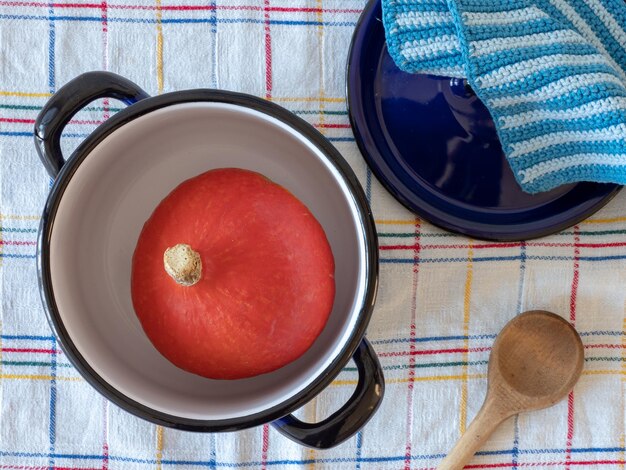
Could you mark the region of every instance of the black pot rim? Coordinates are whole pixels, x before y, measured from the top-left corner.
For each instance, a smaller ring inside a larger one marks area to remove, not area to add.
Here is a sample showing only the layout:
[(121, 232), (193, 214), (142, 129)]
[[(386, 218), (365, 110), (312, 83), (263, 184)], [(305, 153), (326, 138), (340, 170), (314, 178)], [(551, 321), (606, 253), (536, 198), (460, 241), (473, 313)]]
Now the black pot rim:
[[(64, 164), (52, 187), (41, 218), (37, 247), (37, 268), (40, 293), (48, 321), (64, 353), (85, 380), (106, 398), (128, 412), (156, 424), (183, 430), (201, 432), (216, 432), (240, 430), (268, 423), (284, 416), (301, 407), (321, 392), (340, 372), (352, 356), (363, 338), (373, 310), (378, 282), (378, 244), (374, 221), (364, 192), (355, 174), (345, 160), (329, 141), (310, 124), (283, 108), (273, 103), (247, 94), (207, 89), (198, 89), (169, 93), (144, 99), (120, 111), (101, 125), (81, 143)], [(349, 189), (358, 209), (365, 241), (365, 266), (366, 290), (360, 305), (356, 324), (348, 340), (329, 366), (301, 391), (277, 405), (257, 413), (240, 417), (216, 420), (200, 420), (172, 415), (148, 407), (126, 396), (111, 385), (94, 370), (80, 353), (66, 330), (56, 304), (51, 278), (49, 252), (51, 236), (57, 211), (65, 190), (81, 163), (103, 139), (122, 126), (139, 117), (161, 108), (191, 102), (217, 102), (237, 105), (258, 111), (277, 119), (294, 129), (319, 149), (338, 172)]]

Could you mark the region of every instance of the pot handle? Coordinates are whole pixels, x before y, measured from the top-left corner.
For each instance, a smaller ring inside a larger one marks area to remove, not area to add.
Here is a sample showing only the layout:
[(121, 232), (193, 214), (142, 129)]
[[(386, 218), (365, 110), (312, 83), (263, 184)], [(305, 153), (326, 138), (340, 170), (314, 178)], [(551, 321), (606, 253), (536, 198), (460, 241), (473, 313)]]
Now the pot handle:
[(275, 429), (286, 437), (302, 445), (318, 449), (326, 449), (336, 446), (354, 435), (366, 424), (376, 411), (382, 400), (384, 393), (384, 379), (383, 372), (375, 352), (367, 339), (363, 338), (353, 357), (357, 367), (359, 377), (355, 391), (346, 404), (328, 418), (318, 423), (304, 423), (290, 414), (271, 423)]
[(56, 178), (65, 161), (60, 148), (60, 140), (63, 129), (77, 112), (91, 102), (100, 98), (115, 98), (129, 105), (148, 97), (148, 94), (135, 84), (121, 76), (113, 73), (101, 71), (91, 71), (78, 76), (60, 88), (50, 99), (43, 108), (36, 119), (34, 133), (35, 145), (40, 158), (46, 169), (52, 178)]

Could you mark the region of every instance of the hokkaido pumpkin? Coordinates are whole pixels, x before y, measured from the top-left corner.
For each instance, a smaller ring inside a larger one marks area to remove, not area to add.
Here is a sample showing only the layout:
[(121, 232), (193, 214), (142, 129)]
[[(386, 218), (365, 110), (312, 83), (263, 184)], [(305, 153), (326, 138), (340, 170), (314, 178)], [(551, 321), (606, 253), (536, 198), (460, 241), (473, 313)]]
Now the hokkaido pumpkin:
[(147, 336), (160, 353), (181, 369), (212, 379), (240, 379), (273, 371), (297, 359), (308, 349), (324, 328), (332, 308), (335, 294), (333, 255), (323, 229), (305, 205), (284, 188), (255, 172), (230, 168), (209, 171), (182, 183), (161, 202), (143, 227), (132, 260), (131, 292), (135, 312)]

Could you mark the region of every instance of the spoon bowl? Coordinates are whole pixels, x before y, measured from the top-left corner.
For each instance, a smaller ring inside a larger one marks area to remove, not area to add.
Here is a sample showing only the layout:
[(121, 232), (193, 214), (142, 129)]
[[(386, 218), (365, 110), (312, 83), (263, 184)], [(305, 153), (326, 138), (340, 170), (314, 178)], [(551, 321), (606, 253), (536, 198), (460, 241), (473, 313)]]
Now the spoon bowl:
[(567, 321), (555, 314), (545, 311), (536, 310), (522, 313), (509, 322), (497, 337), (490, 356), (488, 377), (489, 383), (487, 395), (484, 404), (467, 431), (440, 465), (438, 470), (459, 470), (466, 464), (501, 422), (517, 413), (550, 407), (564, 398), (571, 390), (579, 378), (582, 371), (584, 360), (584, 349), (580, 337), (576, 331)]
[(544, 311), (531, 311), (520, 315), (506, 325), (499, 335), (492, 349), (489, 367), (489, 384), (499, 383), (500, 387), (500, 399), (510, 401), (515, 397), (523, 407), (520, 411), (545, 408), (551, 406), (566, 396), (579, 378), (582, 369), (584, 357), (582, 341), (574, 328), (560, 316)]

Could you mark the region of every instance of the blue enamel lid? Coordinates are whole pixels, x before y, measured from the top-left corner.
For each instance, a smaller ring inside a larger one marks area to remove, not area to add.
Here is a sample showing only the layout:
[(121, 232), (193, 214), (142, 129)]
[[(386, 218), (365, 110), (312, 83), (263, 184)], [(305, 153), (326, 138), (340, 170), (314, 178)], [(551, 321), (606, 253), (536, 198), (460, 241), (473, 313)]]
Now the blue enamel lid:
[(380, 0), (371, 0), (364, 10), (354, 34), (348, 60), (348, 102), (350, 119), (357, 143), (366, 161), (377, 178), (397, 200), (421, 217), (445, 229), (481, 239), (502, 240), (521, 240), (548, 235), (578, 223), (604, 206), (622, 187), (614, 184), (581, 183), (562, 186), (551, 191), (533, 195), (523, 192), (517, 183), (504, 155), (488, 110), (471, 90), (465, 80), (406, 73), (397, 68), (387, 51), (381, 14)]

